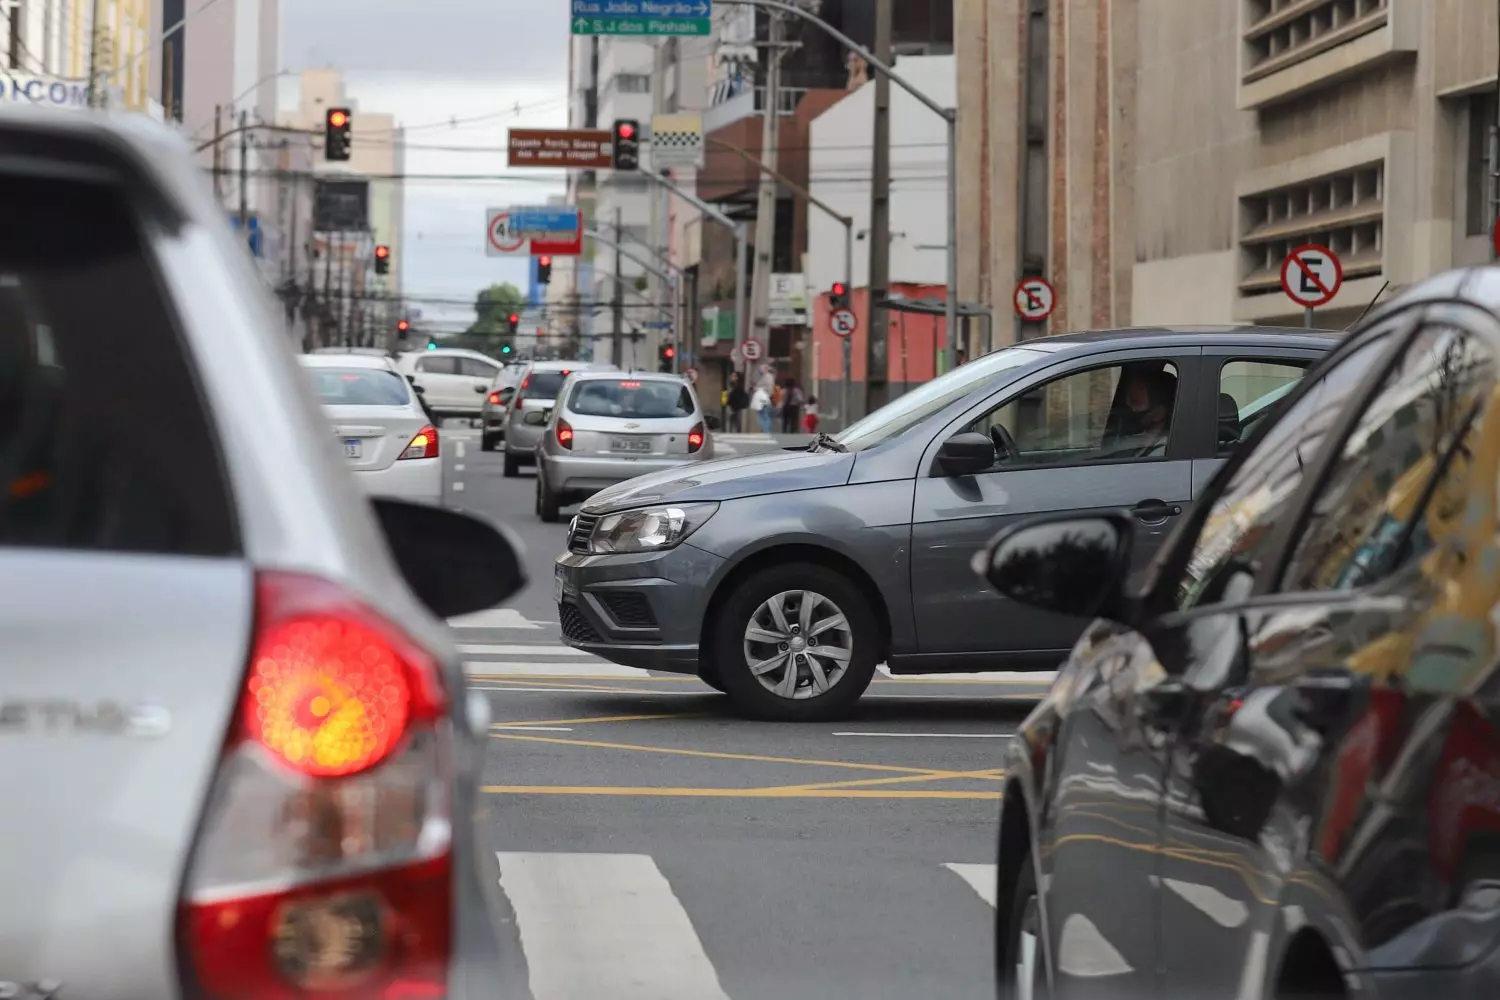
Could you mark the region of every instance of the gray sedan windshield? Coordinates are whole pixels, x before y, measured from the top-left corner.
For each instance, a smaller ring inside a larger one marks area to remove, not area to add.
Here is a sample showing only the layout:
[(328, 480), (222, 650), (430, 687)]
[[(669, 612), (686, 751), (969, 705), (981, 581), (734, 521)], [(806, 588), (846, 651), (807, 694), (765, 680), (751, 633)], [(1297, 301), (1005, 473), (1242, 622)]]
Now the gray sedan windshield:
[(1003, 372), (1034, 363), (1044, 356), (1039, 352), (1017, 346), (996, 352), (959, 367), (878, 409), (852, 425), (835, 437), (852, 452), (869, 448), (899, 435), (978, 388), (992, 381)]

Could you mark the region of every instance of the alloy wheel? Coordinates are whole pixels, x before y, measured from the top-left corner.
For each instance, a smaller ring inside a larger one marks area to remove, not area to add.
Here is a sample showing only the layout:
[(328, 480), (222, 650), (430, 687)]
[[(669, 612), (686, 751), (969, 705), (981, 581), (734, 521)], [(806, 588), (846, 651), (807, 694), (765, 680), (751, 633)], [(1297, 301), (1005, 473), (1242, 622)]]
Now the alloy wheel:
[(802, 589), (778, 593), (762, 603), (750, 617), (743, 636), (743, 650), (747, 667), (765, 689), (782, 698), (798, 700), (820, 697), (837, 685), (848, 669), (853, 651), (853, 631), (846, 615), (832, 600), (818, 593)]

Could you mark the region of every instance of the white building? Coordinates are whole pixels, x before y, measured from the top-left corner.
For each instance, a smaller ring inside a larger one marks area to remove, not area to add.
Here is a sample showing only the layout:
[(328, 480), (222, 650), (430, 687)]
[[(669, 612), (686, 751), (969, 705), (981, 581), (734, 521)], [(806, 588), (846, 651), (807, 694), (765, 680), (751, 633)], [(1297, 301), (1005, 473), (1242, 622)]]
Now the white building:
[[(86, 107), (90, 72), (98, 73), (101, 103), (111, 107), (148, 111), (150, 104), (149, 82), (151, 74), (150, 35), (154, 0), (91, 0), (0, 0), (0, 64), (6, 71), (0, 83), (0, 103), (18, 101), (59, 108)], [(93, 31), (96, 6), (98, 15), (98, 32)]]
[[(898, 87), (891, 87), (890, 283), (945, 285), (947, 229), (945, 121)], [(869, 152), (873, 145), (874, 82), (867, 82), (814, 119), (810, 127), (809, 189), (812, 194), (855, 221), (852, 288), (868, 286), (869, 236), (872, 191), (869, 176)], [(811, 288), (823, 289), (844, 278), (845, 228), (821, 210), (808, 215), (807, 275)], [(956, 84), (954, 56), (912, 56), (898, 59), (897, 71), (941, 106), (953, 106)]]

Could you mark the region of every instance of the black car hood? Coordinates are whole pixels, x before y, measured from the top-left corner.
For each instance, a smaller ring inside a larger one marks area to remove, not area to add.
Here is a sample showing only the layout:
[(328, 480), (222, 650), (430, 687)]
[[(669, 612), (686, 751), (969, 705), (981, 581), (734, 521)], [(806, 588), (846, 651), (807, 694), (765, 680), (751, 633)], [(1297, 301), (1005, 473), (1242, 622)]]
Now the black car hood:
[(842, 485), (848, 482), (854, 463), (855, 454), (826, 451), (812, 453), (800, 450), (784, 450), (712, 461), (649, 474), (627, 481), (593, 495), (582, 507), (589, 513), (602, 513), (669, 500), (675, 502), (721, 501), (745, 497)]

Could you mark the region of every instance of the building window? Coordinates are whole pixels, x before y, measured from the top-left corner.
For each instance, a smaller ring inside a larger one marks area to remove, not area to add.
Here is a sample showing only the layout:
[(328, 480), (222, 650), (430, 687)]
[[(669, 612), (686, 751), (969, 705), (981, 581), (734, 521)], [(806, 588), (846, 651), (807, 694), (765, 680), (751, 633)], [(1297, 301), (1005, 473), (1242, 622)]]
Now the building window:
[(1489, 204), (1490, 193), (1488, 156), (1490, 131), (1496, 121), (1496, 102), (1493, 90), (1473, 95), (1468, 102), (1468, 151), (1466, 167), (1466, 233), (1470, 236), (1489, 235), (1495, 212)]
[(651, 90), (651, 77), (646, 74), (634, 74), (622, 73), (616, 75), (613, 79), (614, 88), (618, 93), (627, 94), (649, 94)]
[(1246, 57), (1243, 81), (1247, 83), (1264, 77), (1378, 29), (1388, 22), (1390, 0), (1243, 0)]
[(1241, 203), (1242, 224), (1240, 242), (1242, 261), (1240, 288), (1242, 295), (1280, 294), (1280, 268), (1289, 251), (1309, 242), (1330, 248), (1340, 259), (1345, 280), (1379, 274), (1383, 270), (1384, 160), (1363, 164), (1342, 172), (1243, 197)]

